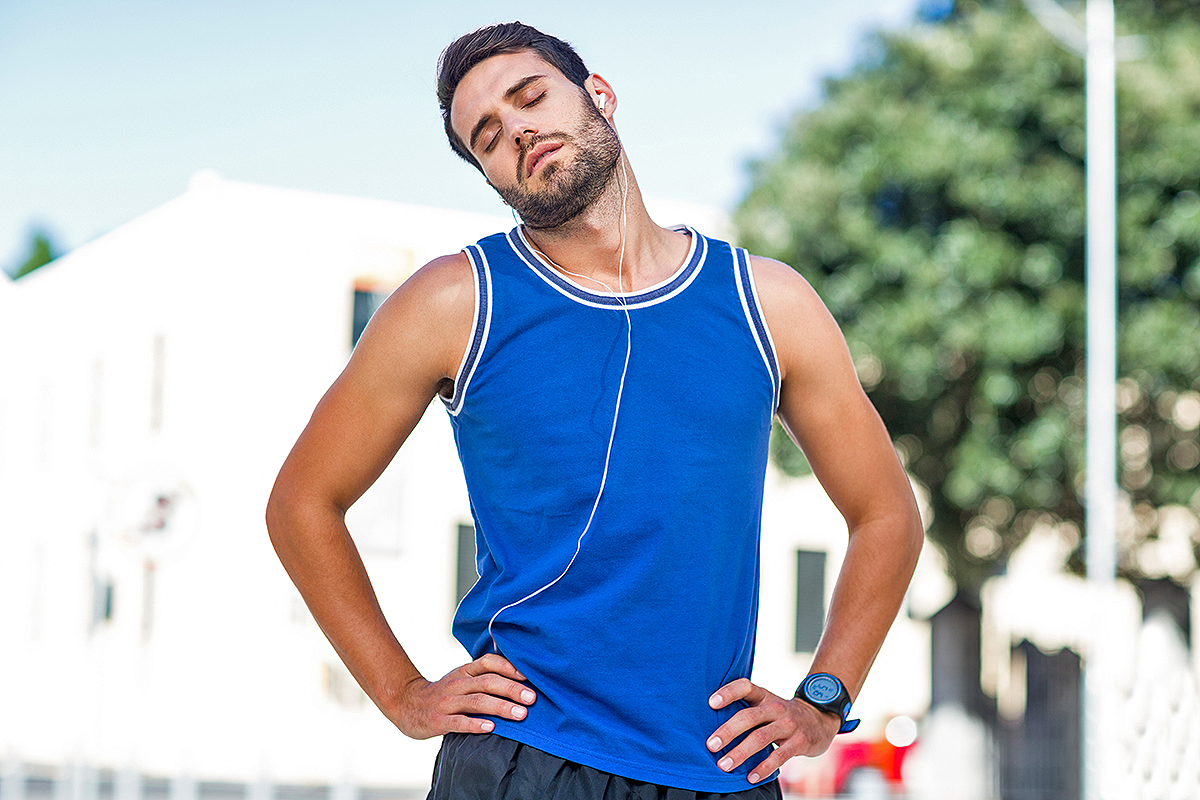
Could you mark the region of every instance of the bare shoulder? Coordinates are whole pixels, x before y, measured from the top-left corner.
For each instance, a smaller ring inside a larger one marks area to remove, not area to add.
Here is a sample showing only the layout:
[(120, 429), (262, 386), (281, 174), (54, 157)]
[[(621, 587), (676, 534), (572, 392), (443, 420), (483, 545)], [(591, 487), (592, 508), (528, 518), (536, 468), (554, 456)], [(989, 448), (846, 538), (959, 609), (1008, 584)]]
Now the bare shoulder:
[(465, 285), (468, 289), (473, 285), (472, 266), (464, 250), (455, 253), (438, 257), (429, 262), (416, 271), (410, 280), (414, 280), (425, 285), (441, 287), (461, 287)]
[(473, 272), (470, 262), (465, 253), (461, 252), (436, 258), (415, 271), (407, 280), (390, 295), (375, 314), (368, 329), (399, 326), (419, 330), (427, 327), (452, 329), (465, 320), (468, 325), (473, 314), (475, 295)]
[(475, 303), (475, 289), (472, 266), (464, 252), (436, 258), (420, 268), (392, 293), (374, 314), (356, 348), (352, 360), (384, 365), (390, 372), (398, 365), (405, 365), (410, 377), (420, 376), (426, 380), (439, 381), (452, 378), (471, 334)]
[(823, 304), (810, 284), (802, 275), (786, 263), (770, 258), (752, 255), (750, 259), (751, 268), (760, 299), (765, 306), (786, 305), (791, 307), (815, 305), (824, 308)]
[(475, 292), (472, 267), (464, 251), (435, 258), (414, 272), (388, 299), (379, 310), (384, 313), (384, 318), (432, 312), (442, 318), (446, 315), (454, 316), (465, 309), (468, 314), (472, 313)]
[(751, 255), (751, 266), (759, 300), (779, 356), (784, 375), (804, 367), (823, 368), (825, 360), (844, 351), (845, 344), (836, 322), (810, 283), (789, 265), (773, 259)]

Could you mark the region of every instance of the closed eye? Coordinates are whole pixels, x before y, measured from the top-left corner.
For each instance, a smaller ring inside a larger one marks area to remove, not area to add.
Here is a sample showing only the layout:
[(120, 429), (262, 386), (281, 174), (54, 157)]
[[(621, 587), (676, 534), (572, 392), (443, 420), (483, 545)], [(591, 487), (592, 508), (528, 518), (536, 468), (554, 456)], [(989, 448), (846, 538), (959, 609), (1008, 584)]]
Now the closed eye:
[(498, 125), (494, 129), (492, 134), (483, 149), (483, 153), (488, 153), (493, 150), (500, 137), (500, 129)]
[[(494, 134), (487, 142), (483, 149), (483, 153), (488, 153), (493, 150), (499, 138), (499, 129), (497, 128)], [(523, 108), (529, 108), (538, 104), (546, 97), (546, 92), (543, 91), (524, 103)]]

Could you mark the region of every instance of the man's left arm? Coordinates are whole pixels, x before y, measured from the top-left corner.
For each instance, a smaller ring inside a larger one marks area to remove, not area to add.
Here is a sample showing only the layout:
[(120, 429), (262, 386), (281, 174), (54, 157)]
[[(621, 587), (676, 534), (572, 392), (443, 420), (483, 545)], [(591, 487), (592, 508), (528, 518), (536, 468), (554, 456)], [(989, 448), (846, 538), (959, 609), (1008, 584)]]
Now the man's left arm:
[[(856, 697), (902, 603), (922, 545), (923, 531), (915, 498), (883, 422), (860, 385), (843, 337), (833, 318), (810, 285), (786, 264), (755, 257), (752, 262), (758, 294), (775, 346), (782, 379), (778, 417), (804, 452), (815, 475), (846, 521), (850, 539), (810, 673), (825, 672), (840, 678), (852, 698)], [(840, 718), (796, 698), (778, 696), (742, 678), (718, 689), (708, 702), (718, 709), (740, 700), (748, 705), (715, 731), (707, 745), (714, 753), (745, 732), (749, 735), (717, 764), (727, 772), (772, 743), (777, 747), (749, 776), (751, 784), (766, 778), (791, 757), (824, 753), (840, 727)]]

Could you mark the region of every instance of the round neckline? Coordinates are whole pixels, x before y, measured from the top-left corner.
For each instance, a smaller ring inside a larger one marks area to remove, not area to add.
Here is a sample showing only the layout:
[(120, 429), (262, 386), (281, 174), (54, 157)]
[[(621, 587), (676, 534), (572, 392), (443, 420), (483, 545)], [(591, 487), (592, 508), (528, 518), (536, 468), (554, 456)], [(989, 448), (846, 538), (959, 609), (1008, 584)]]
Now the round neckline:
[(544, 280), (564, 295), (584, 303), (609, 308), (631, 308), (661, 302), (679, 292), (690, 283), (702, 264), (706, 243), (691, 226), (676, 226), (669, 229), (689, 236), (689, 250), (679, 267), (665, 279), (648, 287), (630, 292), (597, 291), (581, 285), (550, 262), (532, 243), (525, 234), (523, 226), (519, 225), (511, 230), (507, 237), (514, 250), (529, 267)]

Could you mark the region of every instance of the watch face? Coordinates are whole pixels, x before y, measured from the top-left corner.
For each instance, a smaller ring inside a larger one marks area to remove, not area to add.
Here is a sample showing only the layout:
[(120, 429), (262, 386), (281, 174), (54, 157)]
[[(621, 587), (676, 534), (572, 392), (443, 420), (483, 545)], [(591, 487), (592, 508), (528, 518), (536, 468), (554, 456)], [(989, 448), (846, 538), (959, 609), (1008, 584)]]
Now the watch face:
[(827, 703), (836, 699), (841, 694), (841, 686), (837, 679), (829, 675), (819, 674), (809, 679), (805, 686), (805, 694), (812, 700), (819, 703)]

